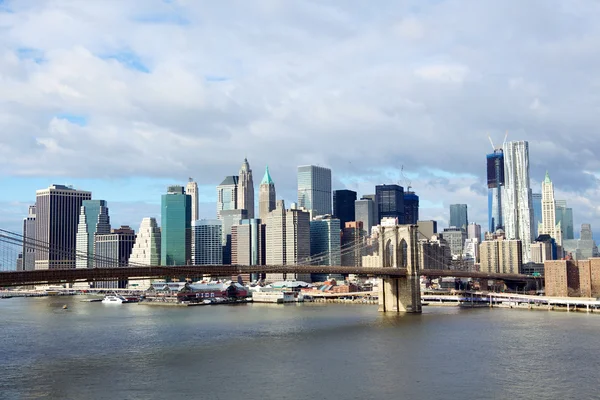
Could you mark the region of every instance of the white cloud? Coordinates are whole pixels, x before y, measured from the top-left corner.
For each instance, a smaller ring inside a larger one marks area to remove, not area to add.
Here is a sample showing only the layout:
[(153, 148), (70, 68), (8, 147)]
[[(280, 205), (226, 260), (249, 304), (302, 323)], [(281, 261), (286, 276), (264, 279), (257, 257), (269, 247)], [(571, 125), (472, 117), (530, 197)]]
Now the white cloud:
[[(336, 177), (356, 176), (361, 192), (388, 179), (381, 171), (405, 166), (406, 171), (441, 170), (451, 176), (431, 192), (425, 181), (412, 183), (422, 198), (447, 196), (457, 202), (470, 202), (470, 209), (485, 225), (486, 198), (472, 193), (471, 185), (485, 189), (485, 155), (489, 150), (488, 133), (498, 142), (508, 129), (510, 139), (530, 140), (532, 179), (539, 182), (548, 168), (566, 197), (577, 203), (576, 221), (589, 221), (600, 228), (600, 215), (577, 198), (588, 195), (592, 204), (598, 203), (597, 182), (582, 170), (600, 171), (597, 93), (600, 37), (600, 6), (583, 2), (572, 3), (569, 15), (545, 1), (531, 1), (515, 9), (494, 3), (473, 2), (467, 10), (460, 1), (398, 3), (394, 1), (380, 1), (377, 8), (359, 1), (342, 7), (334, 1), (229, 1), (218, 3), (143, 1), (33, 1), (9, 2), (10, 13), (0, 11), (0, 172), (5, 176), (57, 176), (107, 179), (128, 176), (180, 179), (195, 176), (204, 185), (217, 185), (224, 175), (235, 173), (245, 155), (259, 176), (268, 163), (281, 195), (293, 201), (296, 164), (314, 163), (331, 166)], [(427, 211), (432, 216), (447, 215), (446, 204)], [(72, 123), (59, 115), (85, 118), (85, 124)], [(464, 174), (476, 177), (463, 183)], [(468, 189), (453, 190), (458, 183)]]

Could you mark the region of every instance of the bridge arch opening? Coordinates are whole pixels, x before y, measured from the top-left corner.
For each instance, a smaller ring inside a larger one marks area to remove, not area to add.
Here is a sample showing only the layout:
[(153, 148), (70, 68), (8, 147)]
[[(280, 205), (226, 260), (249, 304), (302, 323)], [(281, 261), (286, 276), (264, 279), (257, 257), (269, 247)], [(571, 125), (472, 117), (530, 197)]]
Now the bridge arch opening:
[(394, 247), (390, 238), (386, 242), (384, 249), (383, 266), (384, 267), (392, 267), (393, 261), (394, 256), (393, 258)]

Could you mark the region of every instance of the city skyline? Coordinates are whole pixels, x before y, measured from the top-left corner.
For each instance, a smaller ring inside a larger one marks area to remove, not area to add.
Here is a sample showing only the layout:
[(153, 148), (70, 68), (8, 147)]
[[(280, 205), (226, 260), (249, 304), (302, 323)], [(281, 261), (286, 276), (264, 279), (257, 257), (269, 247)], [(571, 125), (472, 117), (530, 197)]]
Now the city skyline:
[[(594, 47), (572, 54), (570, 49), (581, 49), (579, 36), (569, 33), (575, 25), (581, 34), (596, 37), (594, 9), (572, 8), (572, 18), (552, 27), (557, 35), (540, 35), (542, 27), (528, 23), (541, 15), (553, 21), (560, 11), (538, 2), (510, 11), (497, 5), (476, 5), (472, 13), (464, 13), (460, 4), (451, 1), (402, 7), (392, 2), (382, 2), (379, 12), (367, 12), (361, 4), (341, 9), (334, 4), (313, 4), (305, 10), (295, 3), (274, 7), (248, 7), (222, 26), (199, 24), (206, 19), (221, 20), (223, 9), (219, 4), (206, 9), (172, 3), (146, 5), (144, 11), (115, 4), (100, 13), (94, 5), (82, 3), (70, 8), (56, 3), (3, 3), (0, 13), (9, 34), (0, 39), (0, 46), (10, 56), (0, 61), (0, 69), (9, 89), (0, 94), (3, 145), (0, 169), (4, 189), (0, 195), (0, 224), (16, 232), (34, 199), (32, 192), (53, 183), (72, 184), (110, 202), (114, 225), (135, 224), (147, 215), (160, 215), (160, 195), (169, 184), (184, 183), (188, 176), (198, 177), (201, 207), (199, 218), (213, 218), (214, 188), (222, 177), (236, 173), (239, 162), (246, 156), (258, 172), (268, 164), (276, 177), (278, 194), (289, 204), (295, 200), (295, 166), (307, 164), (323, 165), (333, 170), (333, 189), (349, 189), (365, 195), (377, 184), (399, 184), (407, 188), (399, 169), (401, 164), (421, 200), (420, 219), (433, 219), (446, 226), (448, 204), (468, 203), (470, 219), (486, 226), (487, 208), (483, 154), (489, 153), (488, 134), (498, 143), (508, 129), (509, 140), (527, 140), (530, 144), (532, 190), (537, 193), (546, 168), (552, 173), (557, 198), (566, 199), (574, 211), (575, 232), (585, 221), (600, 230), (598, 175), (600, 167), (594, 156), (600, 147), (595, 130), (596, 121), (594, 93), (587, 85), (595, 63), (586, 59)], [(268, 16), (258, 38), (248, 34), (253, 28), (243, 21)], [(572, 62), (581, 66), (583, 73), (572, 76), (569, 85), (559, 85)], [(91, 22), (55, 31), (63, 18), (79, 21), (86, 14)], [(543, 50), (558, 45), (571, 56), (558, 59)], [(115, 27), (113, 41), (98, 33), (109, 20)], [(229, 44), (220, 31), (234, 29), (238, 38)], [(274, 48), (256, 48), (254, 40), (273, 43)], [(333, 62), (318, 61), (334, 47)], [(476, 32), (488, 41), (477, 42), (466, 40)], [(385, 60), (370, 55), (387, 54), (389, 45), (396, 50)], [(435, 34), (434, 26), (450, 31), (442, 38)], [(156, 29), (164, 40), (146, 40)], [(466, 31), (451, 30), (458, 20)], [(211, 46), (203, 37), (212, 37), (218, 41)], [(498, 59), (511, 60), (508, 66), (497, 64)], [(29, 17), (38, 23), (18, 24)], [(361, 23), (360, 33), (352, 30), (357, 21)], [(154, 156), (161, 162), (146, 162)]]

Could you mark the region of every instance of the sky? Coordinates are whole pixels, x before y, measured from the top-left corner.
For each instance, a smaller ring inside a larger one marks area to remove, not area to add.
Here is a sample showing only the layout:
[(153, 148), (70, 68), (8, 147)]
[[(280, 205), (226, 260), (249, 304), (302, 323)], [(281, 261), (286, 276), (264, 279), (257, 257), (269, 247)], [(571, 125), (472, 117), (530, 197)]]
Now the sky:
[(354, 189), (359, 195), (373, 193), (375, 184), (411, 185), (421, 199), (420, 217), (447, 225), (450, 203), (467, 203), (470, 220), (487, 228), (487, 197), (484, 156), (492, 150), (488, 135), (497, 147), (505, 140), (529, 140), (532, 188), (537, 192), (547, 170), (555, 184), (556, 199), (565, 199), (574, 210), (576, 237), (581, 223), (592, 223), (594, 231), (600, 233), (600, 133), (600, 23), (600, 3), (592, 1), (512, 0), (418, 0), (412, 1), (240, 0), (204, 1), (182, 0), (0, 0), (0, 228), (19, 231), (28, 206), (35, 201), (35, 191), (53, 184), (71, 184), (109, 202), (112, 225), (128, 224), (137, 229), (143, 216), (160, 216), (160, 196), (169, 184), (184, 184), (192, 176), (200, 185), (200, 217), (216, 217), (216, 187), (226, 175), (236, 175), (245, 156), (249, 160), (257, 187), (268, 165), (278, 193), (288, 204), (296, 200), (296, 166), (314, 164), (332, 168), (334, 189)]

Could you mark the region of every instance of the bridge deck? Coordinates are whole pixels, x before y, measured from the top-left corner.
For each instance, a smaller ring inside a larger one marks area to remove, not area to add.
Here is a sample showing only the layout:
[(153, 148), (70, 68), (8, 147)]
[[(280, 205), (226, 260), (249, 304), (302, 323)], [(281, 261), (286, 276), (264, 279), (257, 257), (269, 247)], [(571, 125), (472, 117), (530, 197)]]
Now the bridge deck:
[[(366, 276), (389, 276), (398, 277), (407, 276), (407, 270), (400, 268), (367, 268), (363, 267), (283, 265), (259, 266), (210, 265), (202, 266), (138, 266), (118, 268), (107, 268), (55, 269), (28, 271), (20, 271), (0, 272), (0, 287), (81, 281), (106, 281), (166, 277), (186, 277), (195, 278), (201, 275), (228, 276), (255, 273), (294, 273), (305, 274), (309, 273), (324, 274), (354, 274)], [(419, 276), (440, 277), (450, 277), (492, 279), (499, 279), (511, 281), (524, 281), (532, 279), (541, 279), (519, 274), (493, 274), (454, 270), (440, 270), (424, 269), (419, 271)]]

